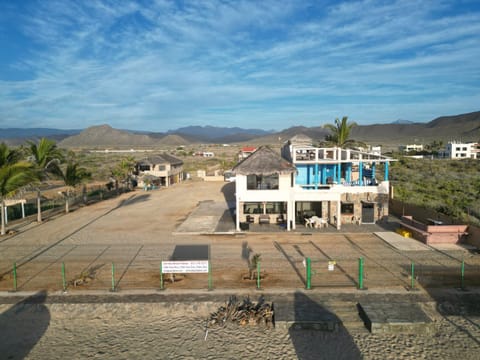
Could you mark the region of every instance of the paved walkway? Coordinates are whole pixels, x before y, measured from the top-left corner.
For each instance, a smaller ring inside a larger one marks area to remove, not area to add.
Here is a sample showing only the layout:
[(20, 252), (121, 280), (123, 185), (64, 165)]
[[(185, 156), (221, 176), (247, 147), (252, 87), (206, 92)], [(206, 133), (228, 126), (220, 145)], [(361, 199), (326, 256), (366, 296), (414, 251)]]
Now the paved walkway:
[[(233, 233), (235, 230), (235, 225), (231, 215), (231, 211), (228, 207), (228, 203), (224, 201), (216, 202), (209, 200), (199, 202), (196, 209), (192, 211), (187, 218), (174, 232), (174, 234), (212, 234), (216, 232)], [(222, 224), (220, 231), (216, 229), (219, 228), (219, 224)]]
[(402, 251), (430, 251), (433, 249), (417, 240), (410, 238), (404, 237), (394, 232), (374, 232), (374, 234), (395, 248)]

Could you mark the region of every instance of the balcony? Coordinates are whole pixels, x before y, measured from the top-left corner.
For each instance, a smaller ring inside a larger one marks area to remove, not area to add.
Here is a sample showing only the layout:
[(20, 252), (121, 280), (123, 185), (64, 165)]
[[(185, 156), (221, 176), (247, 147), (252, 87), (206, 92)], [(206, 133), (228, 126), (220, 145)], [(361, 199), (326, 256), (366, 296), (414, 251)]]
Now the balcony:
[(316, 192), (325, 194), (329, 193), (333, 194), (354, 193), (360, 193), (369, 192), (381, 194), (387, 194), (389, 190), (389, 181), (382, 181), (373, 183), (371, 182), (360, 185), (358, 181), (354, 181), (356, 182), (337, 184), (318, 184), (317, 186), (314, 184), (296, 184), (295, 188), (297, 192)]

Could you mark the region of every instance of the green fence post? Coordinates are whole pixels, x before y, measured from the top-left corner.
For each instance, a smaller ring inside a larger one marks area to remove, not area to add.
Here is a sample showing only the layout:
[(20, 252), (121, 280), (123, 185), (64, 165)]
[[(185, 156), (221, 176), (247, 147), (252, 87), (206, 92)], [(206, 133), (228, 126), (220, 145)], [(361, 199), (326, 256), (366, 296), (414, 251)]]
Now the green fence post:
[(413, 290), (415, 287), (415, 271), (414, 262), (412, 262), (411, 265), (411, 289)]
[(358, 262), (359, 266), (358, 275), (358, 286), (359, 290), (363, 290), (363, 285), (364, 267), (364, 259), (361, 257), (360, 257)]
[(463, 259), (462, 258), (461, 269), (461, 289), (464, 290), (465, 286), (464, 282), (465, 268), (465, 263)]
[(260, 261), (257, 261), (257, 289), (260, 289), (261, 286), (260, 285), (261, 278), (260, 273)]
[(164, 290), (163, 272), (162, 266), (162, 262), (160, 262), (160, 290)]
[(212, 273), (211, 262), (212, 261), (208, 260), (208, 289), (209, 291), (213, 290), (213, 284)]
[(13, 264), (13, 291), (16, 292), (17, 290), (17, 267), (15, 261)]
[(63, 292), (66, 292), (67, 288), (66, 279), (65, 269), (65, 265), (62, 261), (61, 268), (62, 280), (62, 284)]
[(112, 263), (112, 284), (111, 291), (114, 292), (115, 290), (115, 266), (113, 262)]
[(310, 258), (306, 258), (306, 289), (309, 290), (311, 289), (311, 260)]

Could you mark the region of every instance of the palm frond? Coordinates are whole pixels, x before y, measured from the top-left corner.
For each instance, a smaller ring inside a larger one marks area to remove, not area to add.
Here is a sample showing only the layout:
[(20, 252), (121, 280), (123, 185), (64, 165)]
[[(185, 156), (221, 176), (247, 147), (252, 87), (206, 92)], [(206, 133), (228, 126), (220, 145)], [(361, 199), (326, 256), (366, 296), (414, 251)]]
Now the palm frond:
[(33, 167), (31, 163), (23, 161), (17, 163), (0, 167), (0, 195), (3, 197), (11, 196), (12, 195), (21, 188), (27, 185), (38, 181), (38, 174)]

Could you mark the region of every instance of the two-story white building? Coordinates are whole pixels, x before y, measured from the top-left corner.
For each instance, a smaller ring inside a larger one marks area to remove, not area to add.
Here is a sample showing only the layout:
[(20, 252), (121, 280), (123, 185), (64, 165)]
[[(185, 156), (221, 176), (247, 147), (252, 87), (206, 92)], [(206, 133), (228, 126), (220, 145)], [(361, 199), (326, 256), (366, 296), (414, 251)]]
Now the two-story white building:
[(443, 153), (444, 157), (452, 159), (480, 159), (480, 144), (472, 142), (470, 143), (452, 142), (448, 142), (445, 149)]
[[(390, 159), (381, 155), (336, 147), (326, 148), (319, 148), (305, 144), (304, 138), (299, 145), (293, 138), (283, 146), (281, 154), (266, 147), (262, 147), (234, 168), (236, 175), (236, 226), (239, 231), (242, 223), (284, 223), (288, 231), (294, 229), (299, 225), (303, 226), (308, 219), (314, 216), (339, 229), (343, 223), (374, 223), (388, 215), (389, 186), (388, 171)], [(378, 180), (379, 169), (383, 170), (383, 176)]]

